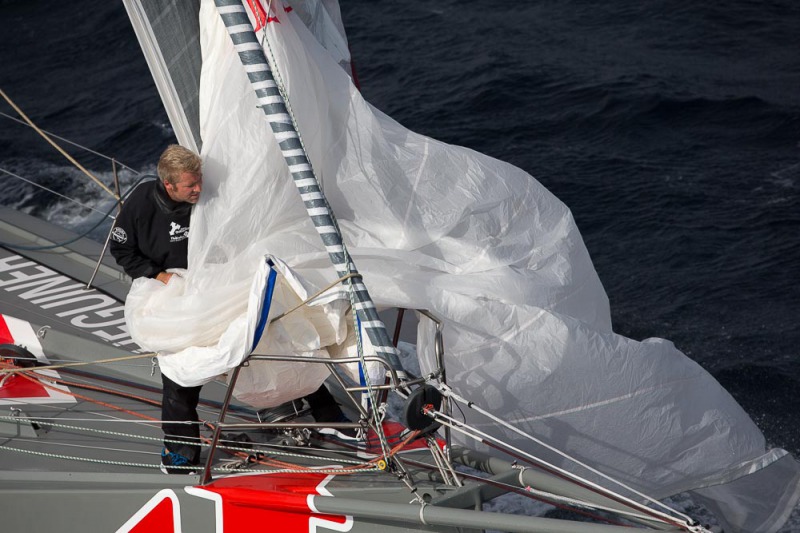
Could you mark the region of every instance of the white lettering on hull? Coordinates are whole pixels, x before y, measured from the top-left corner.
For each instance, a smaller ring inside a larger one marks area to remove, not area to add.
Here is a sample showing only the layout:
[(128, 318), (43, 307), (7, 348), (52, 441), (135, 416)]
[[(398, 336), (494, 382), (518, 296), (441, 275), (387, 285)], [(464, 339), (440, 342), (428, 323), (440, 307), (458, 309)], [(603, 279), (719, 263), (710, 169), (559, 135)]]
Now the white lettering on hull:
[(5, 250), (0, 249), (0, 288), (43, 310), (59, 309), (55, 316), (61, 318), (71, 317), (70, 322), (73, 326), (85, 330), (111, 344), (138, 352), (142, 351), (130, 337), (123, 316), (124, 308), (117, 300), (94, 289), (86, 290), (83, 285), (42, 265), (17, 255), (7, 255)]

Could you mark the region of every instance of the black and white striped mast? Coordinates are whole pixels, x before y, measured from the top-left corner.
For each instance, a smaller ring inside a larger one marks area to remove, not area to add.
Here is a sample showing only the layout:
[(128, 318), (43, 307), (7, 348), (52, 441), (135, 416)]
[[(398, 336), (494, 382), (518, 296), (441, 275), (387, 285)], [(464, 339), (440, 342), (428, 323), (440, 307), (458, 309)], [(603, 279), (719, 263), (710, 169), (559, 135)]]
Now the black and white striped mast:
[(258, 40), (241, 0), (215, 0), (215, 4), (256, 94), (259, 106), (265, 114), (308, 213), (319, 235), (340, 278), (350, 275), (353, 289), (355, 311), (375, 350), (397, 373), (404, 380), (405, 375), (394, 347), (366, 287), (345, 247), (341, 233), (311, 165), (297, 129), (262, 47)]

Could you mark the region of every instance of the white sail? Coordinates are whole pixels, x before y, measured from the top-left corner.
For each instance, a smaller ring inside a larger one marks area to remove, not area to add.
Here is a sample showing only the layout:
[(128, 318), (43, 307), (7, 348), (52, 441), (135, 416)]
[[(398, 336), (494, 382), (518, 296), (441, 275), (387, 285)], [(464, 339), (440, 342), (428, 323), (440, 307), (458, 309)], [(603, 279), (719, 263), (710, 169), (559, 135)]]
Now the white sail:
[[(288, 5), (272, 0), (274, 22), (264, 25), (266, 52), (285, 87), (306, 150), (341, 227), (347, 245), (378, 305), (428, 309), (443, 319), (448, 379), (457, 392), (583, 461), (656, 498), (691, 489), (717, 513), (728, 531), (776, 531), (800, 498), (800, 468), (784, 450), (767, 450), (762, 434), (736, 401), (706, 372), (664, 339), (632, 340), (613, 333), (607, 298), (569, 209), (525, 171), (465, 148), (448, 145), (408, 130), (366, 103), (337, 59), (323, 47)], [(307, 215), (237, 55), (212, 2), (204, 1), (200, 11), (203, 58), (200, 97), (200, 121), (205, 169), (205, 196), (193, 214), (187, 289), (193, 295), (228, 289), (231, 302), (248, 298), (241, 287), (249, 285), (264, 254), (276, 255), (310, 284), (323, 287), (336, 278), (326, 252)], [(512, 442), (517, 437), (468, 414), (471, 424)], [(557, 464), (560, 459), (523, 441), (517, 443)], [(418, 348), (429, 368), (433, 348), (423, 343)], [(420, 339), (431, 338), (423, 319)]]

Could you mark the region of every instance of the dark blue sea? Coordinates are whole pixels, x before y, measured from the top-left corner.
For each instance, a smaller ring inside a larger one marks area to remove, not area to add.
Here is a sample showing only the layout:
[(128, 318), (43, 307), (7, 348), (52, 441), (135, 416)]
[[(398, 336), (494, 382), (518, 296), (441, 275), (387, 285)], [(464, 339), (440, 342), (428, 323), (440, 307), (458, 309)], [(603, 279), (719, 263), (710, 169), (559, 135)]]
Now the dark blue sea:
[[(411, 1), (342, 0), (343, 15), (361, 88), (369, 101), (410, 129), (508, 161), (532, 174), (571, 208), (609, 296), (616, 332), (634, 338), (665, 337), (713, 374), (749, 412), (771, 443), (800, 456), (800, 87), (800, 3), (796, 0), (701, 2), (694, 0), (488, 2), (475, 0)], [(0, 0), (0, 86), (40, 127), (119, 160), (135, 169), (152, 171), (156, 157), (174, 137), (121, 2)], [(104, 210), (104, 196), (29, 129), (0, 116), (0, 168)], [(0, 203), (85, 230), (98, 216), (0, 171)], [(87, 167), (108, 178), (111, 166), (104, 160), (70, 149)], [(0, 112), (17, 116), (4, 101)], [(784, 531), (800, 528), (794, 519)]]

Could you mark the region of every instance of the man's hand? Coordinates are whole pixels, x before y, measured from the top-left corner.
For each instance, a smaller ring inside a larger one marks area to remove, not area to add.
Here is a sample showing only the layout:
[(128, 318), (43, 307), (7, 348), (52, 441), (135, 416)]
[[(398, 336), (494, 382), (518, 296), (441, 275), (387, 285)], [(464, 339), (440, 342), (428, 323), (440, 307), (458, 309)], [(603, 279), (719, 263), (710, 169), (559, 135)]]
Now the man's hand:
[(161, 271), (155, 278), (156, 280), (160, 281), (166, 285), (169, 281), (171, 278), (173, 274), (171, 273)]

